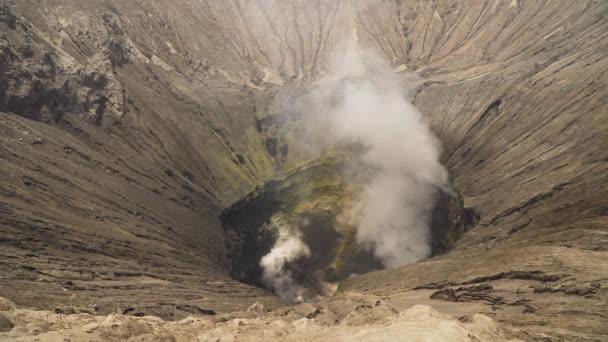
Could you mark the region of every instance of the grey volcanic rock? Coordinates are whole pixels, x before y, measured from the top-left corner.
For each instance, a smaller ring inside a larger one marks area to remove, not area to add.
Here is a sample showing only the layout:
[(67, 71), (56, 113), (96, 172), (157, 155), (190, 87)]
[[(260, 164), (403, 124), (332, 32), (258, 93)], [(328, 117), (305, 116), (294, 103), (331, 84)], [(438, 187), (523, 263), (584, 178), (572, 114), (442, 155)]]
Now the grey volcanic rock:
[(444, 147), (443, 160), (467, 207), (474, 208), (480, 217), (449, 253), (398, 269), (364, 274), (341, 283), (338, 296), (357, 291), (385, 296), (444, 291), (454, 295), (439, 297), (478, 302), (497, 320), (514, 326), (527, 338), (601, 339), (607, 335), (608, 242), (608, 4), (604, 1), (538, 1), (498, 0), (457, 2), (446, 0), (245, 1), (233, 0), (178, 1), (58, 0), (0, 0), (0, 294), (23, 306), (49, 310), (66, 306), (106, 314), (131, 307), (140, 312), (177, 320), (200, 310), (223, 312), (244, 310), (257, 301), (272, 309), (281, 302), (269, 292), (238, 283), (228, 276), (223, 232), (219, 218), (221, 210), (266, 181), (303, 162), (306, 154), (281, 130), (282, 100), (296, 94), (325, 72), (329, 56), (343, 43), (355, 37), (359, 47), (380, 50), (397, 72), (414, 71), (420, 79), (413, 103), (425, 114)]
[(4, 315), (0, 314), (0, 332), (7, 332), (11, 331), (14, 327), (14, 324), (7, 318)]
[(124, 88), (117, 82), (111, 70), (112, 66), (111, 60), (98, 54), (93, 56), (87, 65), (80, 64), (68, 55), (58, 56), (47, 46), (40, 41), (42, 37), (38, 36), (30, 23), (18, 19), (5, 4), (1, 11), (11, 18), (0, 45), (2, 52), (2, 60), (0, 64), (0, 72), (2, 84), (0, 91), (0, 111), (11, 112), (42, 122), (55, 123), (61, 121), (65, 113), (78, 113), (85, 121), (99, 125), (110, 119), (118, 119), (124, 114), (125, 104)]

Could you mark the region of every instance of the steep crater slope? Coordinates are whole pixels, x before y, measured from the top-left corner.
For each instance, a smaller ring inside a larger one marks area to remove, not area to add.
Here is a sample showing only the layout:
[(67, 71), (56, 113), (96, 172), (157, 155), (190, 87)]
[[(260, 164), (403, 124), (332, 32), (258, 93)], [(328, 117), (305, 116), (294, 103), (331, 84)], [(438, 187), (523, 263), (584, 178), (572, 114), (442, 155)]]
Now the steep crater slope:
[[(467, 207), (474, 207), (481, 219), (448, 254), (396, 270), (371, 273), (344, 281), (338, 292), (359, 291), (390, 296), (419, 286), (449, 293), (435, 296), (453, 301), (476, 300), (488, 303), (497, 319), (523, 327), (535, 335), (593, 337), (608, 333), (600, 321), (606, 316), (608, 147), (608, 57), (608, 4), (602, 1), (384, 1), (181, 1), (173, 5), (162, 1), (4, 1), (0, 1), (0, 261), (0, 294), (26, 306), (61, 310), (65, 306), (104, 313), (131, 308), (167, 318), (244, 308), (259, 300), (271, 305), (280, 303), (271, 293), (233, 281), (228, 274), (223, 230), (219, 217), (222, 210), (267, 181), (308, 159), (293, 141), (278, 141), (266, 118), (282, 111), (272, 100), (311, 82), (324, 71), (333, 50), (356, 33), (358, 46), (378, 49), (398, 72), (414, 70), (421, 80), (413, 102), (428, 118), (432, 128), (444, 144), (444, 160)], [(476, 297), (466, 284), (489, 285)]]

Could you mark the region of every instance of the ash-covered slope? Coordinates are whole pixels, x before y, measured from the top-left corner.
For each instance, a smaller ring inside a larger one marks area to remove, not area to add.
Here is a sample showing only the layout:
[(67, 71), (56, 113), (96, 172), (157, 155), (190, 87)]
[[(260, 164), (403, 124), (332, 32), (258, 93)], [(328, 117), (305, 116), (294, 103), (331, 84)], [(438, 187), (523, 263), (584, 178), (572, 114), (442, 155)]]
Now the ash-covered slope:
[(49, 309), (66, 306), (94, 307), (102, 313), (128, 308), (168, 318), (245, 308), (257, 300), (279, 303), (270, 293), (231, 281), (225, 269), (225, 249), (219, 215), (222, 209), (284, 169), (297, 165), (304, 157), (296, 142), (277, 147), (273, 120), (284, 112), (281, 102), (325, 72), (332, 52), (356, 35), (358, 47), (378, 49), (398, 72), (413, 71), (421, 78), (413, 103), (428, 117), (445, 150), (443, 160), (467, 206), (477, 209), (481, 218), (450, 254), (402, 268), (359, 276), (341, 284), (341, 290), (394, 294), (420, 285), (445, 290), (468, 283), (492, 285), (488, 298), (497, 318), (520, 326), (532, 321), (538, 333), (607, 335), (601, 320), (606, 317), (608, 142), (608, 4), (601, 1), (367, 1), (219, 1), (152, 1), (84, 0), (1, 1), (0, 11), (0, 295), (26, 306)]

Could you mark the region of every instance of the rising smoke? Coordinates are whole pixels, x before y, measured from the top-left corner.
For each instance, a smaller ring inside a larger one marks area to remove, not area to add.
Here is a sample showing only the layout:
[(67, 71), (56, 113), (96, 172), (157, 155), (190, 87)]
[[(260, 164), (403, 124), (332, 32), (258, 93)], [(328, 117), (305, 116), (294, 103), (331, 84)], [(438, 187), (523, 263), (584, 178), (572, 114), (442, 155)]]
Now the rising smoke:
[[(431, 254), (430, 227), (431, 213), (434, 203), (434, 194), (438, 188), (444, 188), (448, 180), (447, 170), (440, 164), (440, 145), (421, 114), (407, 99), (407, 76), (393, 72), (387, 62), (376, 54), (348, 47), (344, 53), (335, 56), (330, 73), (315, 82), (310, 92), (296, 101), (295, 110), (302, 113), (305, 130), (299, 142), (318, 155), (330, 150), (350, 151), (355, 160), (344, 177), (349, 186), (360, 193), (359, 199), (342, 210), (338, 220), (357, 228), (357, 239), (360, 244), (372, 251), (388, 268), (398, 267), (427, 257)], [(275, 247), (262, 261), (269, 284), (281, 283), (280, 289), (272, 285), (280, 294), (288, 283), (297, 288), (288, 275), (275, 271), (282, 268), (289, 255), (303, 256), (309, 251), (296, 236), (280, 238)]]
[(302, 241), (300, 233), (280, 224), (278, 238), (270, 252), (262, 258), (260, 264), (263, 270), (262, 280), (265, 284), (273, 289), (281, 297), (290, 301), (296, 301), (298, 302), (303, 300), (303, 287), (295, 282), (290, 271), (285, 267), (290, 263), (300, 258), (310, 256), (310, 251), (307, 245)]
[[(382, 261), (386, 267), (397, 267), (428, 257), (430, 253), (430, 222), (435, 190), (446, 185), (448, 179), (447, 172), (440, 162), (440, 145), (419, 111), (407, 100), (404, 91), (404, 76), (394, 73), (386, 61), (372, 52), (348, 48), (345, 53), (334, 59), (332, 72), (320, 80), (305, 101), (299, 104), (306, 113), (308, 140), (312, 142), (321, 142), (327, 146), (357, 147), (358, 162), (345, 179), (354, 186), (362, 187), (360, 201), (341, 213), (356, 228), (358, 242), (371, 249)], [(314, 132), (322, 132), (322, 139)]]

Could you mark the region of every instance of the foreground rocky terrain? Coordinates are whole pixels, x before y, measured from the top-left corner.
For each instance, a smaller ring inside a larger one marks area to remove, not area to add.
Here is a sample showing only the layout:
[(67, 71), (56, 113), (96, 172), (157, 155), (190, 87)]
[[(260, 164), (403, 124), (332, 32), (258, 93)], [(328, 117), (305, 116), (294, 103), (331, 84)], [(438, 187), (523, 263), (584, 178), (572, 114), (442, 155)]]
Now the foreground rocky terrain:
[(17, 323), (8, 334), (0, 332), (0, 338), (8, 338), (17, 341), (63, 341), (67, 340), (84, 341), (229, 341), (266, 341), (270, 340), (293, 341), (314, 341), (319, 340), (338, 341), (375, 341), (398, 340), (433, 341), (522, 341), (508, 338), (511, 332), (503, 330), (490, 318), (481, 314), (465, 315), (458, 320), (441, 313), (426, 305), (417, 305), (401, 311), (389, 304), (392, 300), (359, 296), (347, 296), (321, 305), (301, 304), (271, 311), (259, 303), (255, 303), (246, 311), (227, 314), (212, 318), (188, 317), (180, 321), (166, 322), (155, 316), (133, 317), (115, 313), (107, 316), (75, 315), (62, 315), (50, 312), (15, 309), (12, 303), (3, 300), (4, 314)]
[[(464, 201), (479, 217), (449, 253), (400, 268), (364, 274), (342, 281), (335, 296), (358, 293), (366, 296), (400, 298), (435, 307), (457, 304), (472, 305), (472, 323), (453, 321), (463, 315), (434, 318), (436, 314), (426, 307), (404, 308), (404, 314), (370, 327), (392, 333), (411, 325), (447, 322), (456, 336), (466, 331), (482, 341), (490, 322), (473, 314), (482, 313), (514, 331), (515, 337), (533, 340), (603, 340), (608, 334), (608, 95), (608, 3), (601, 1), (425, 1), (352, 0), (338, 1), (167, 1), (71, 0), (0, 0), (0, 294), (21, 308), (4, 315), (18, 327), (1, 337), (32, 339), (39, 333), (51, 338), (90, 331), (99, 339), (108, 338), (106, 325), (134, 325), (126, 337), (152, 326), (185, 339), (202, 334), (234, 334), (239, 328), (239, 319), (218, 323), (208, 318), (185, 318), (244, 311), (256, 302), (278, 311), (285, 303), (268, 291), (238, 282), (230, 278), (220, 212), (259, 186), (309, 160), (309, 155), (283, 127), (287, 101), (326, 72), (328, 58), (346, 40), (381, 52), (397, 73), (411, 72), (417, 74), (413, 102), (424, 114), (444, 147), (442, 159)], [(263, 317), (245, 331), (261, 338), (265, 323), (297, 327), (307, 321)], [(329, 333), (320, 323), (312, 323), (310, 339)], [(336, 325), (330, 334), (369, 334), (372, 330), (343, 331)], [(154, 315), (166, 320), (124, 317)], [(429, 317), (424, 323), (411, 316)]]

